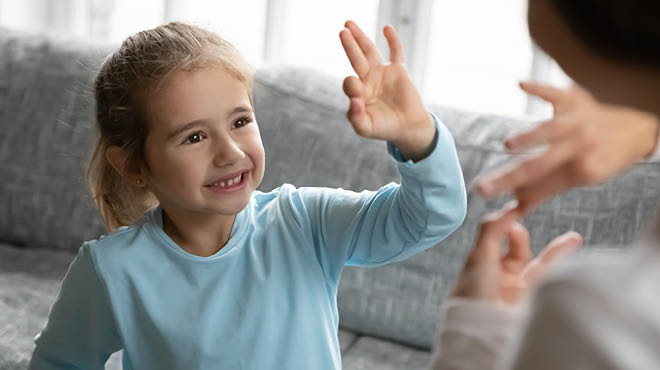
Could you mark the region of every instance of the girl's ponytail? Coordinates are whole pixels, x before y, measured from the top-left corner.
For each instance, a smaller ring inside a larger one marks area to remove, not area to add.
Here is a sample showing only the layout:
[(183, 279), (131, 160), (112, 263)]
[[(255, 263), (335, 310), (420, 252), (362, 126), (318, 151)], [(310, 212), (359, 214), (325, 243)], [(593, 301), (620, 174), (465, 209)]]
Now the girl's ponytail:
[(112, 231), (119, 227), (129, 225), (137, 220), (150, 208), (157, 204), (155, 197), (146, 189), (133, 186), (124, 180), (120, 174), (113, 168), (106, 158), (105, 154), (108, 148), (107, 144), (103, 143), (103, 139), (99, 138), (89, 163), (87, 174), (88, 183), (93, 199), (107, 229)]

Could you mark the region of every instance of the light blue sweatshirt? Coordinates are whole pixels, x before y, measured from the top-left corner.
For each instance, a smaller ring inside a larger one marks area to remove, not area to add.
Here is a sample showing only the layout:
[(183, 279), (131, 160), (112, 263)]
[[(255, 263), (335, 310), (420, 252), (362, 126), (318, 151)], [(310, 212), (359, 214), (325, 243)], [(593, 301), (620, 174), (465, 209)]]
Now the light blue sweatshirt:
[(337, 288), (344, 266), (376, 266), (402, 260), (433, 246), (453, 232), (463, 221), (466, 210), (465, 188), (453, 140), (445, 126), (436, 120), (436, 138), (432, 154), (418, 162), (404, 161), (397, 149), (389, 142), (388, 147), (401, 175), (401, 185), (391, 183), (376, 191), (353, 192), (340, 189), (301, 188), (285, 185), (268, 193), (255, 192), (246, 207), (237, 215), (228, 244), (213, 256), (201, 257), (188, 253), (174, 243), (162, 229), (162, 209), (154, 208), (133, 226), (121, 228), (107, 236), (84, 244), (69, 269), (45, 327), (38, 336), (29, 369), (102, 369), (110, 354), (123, 348), (123, 366), (124, 370), (205, 369), (275, 369), (328, 370), (342, 368), (338, 334)]

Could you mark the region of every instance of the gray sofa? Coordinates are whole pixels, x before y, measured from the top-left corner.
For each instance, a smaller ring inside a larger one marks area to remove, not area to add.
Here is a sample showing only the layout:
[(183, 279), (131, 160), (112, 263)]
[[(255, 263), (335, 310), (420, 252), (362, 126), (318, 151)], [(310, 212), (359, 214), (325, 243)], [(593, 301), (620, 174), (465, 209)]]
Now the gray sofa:
[[(86, 191), (83, 178), (85, 163), (93, 141), (93, 101), (89, 86), (100, 61), (111, 48), (72, 40), (64, 40), (0, 30), (0, 369), (26, 369), (34, 346), (33, 338), (43, 326), (68, 265), (83, 241), (98, 237), (104, 230)], [(484, 213), (501, 205), (506, 199), (487, 201), (475, 196), (471, 185), (476, 175), (511, 158), (501, 148), (501, 139), (531, 122), (430, 106), (454, 134), (469, 193), (467, 220), (452, 236), (428, 251), (401, 263), (373, 269), (348, 268), (343, 276), (338, 298), (340, 314), (340, 338), (344, 369), (423, 369), (427, 364), (443, 302), (471, 244), (479, 219)], [(328, 186), (359, 190), (374, 189), (398, 178), (382, 143), (356, 137), (345, 118), (347, 100), (341, 91), (341, 81), (306, 70), (278, 67), (256, 71), (255, 106), (267, 155), (266, 174), (261, 189), (266, 191), (286, 182), (301, 186)], [(573, 228), (583, 234), (586, 245), (626, 245), (653, 214), (660, 185), (659, 163), (641, 163), (621, 177), (594, 188), (573, 190), (547, 203), (526, 220), (536, 251), (556, 235)], [(120, 368), (120, 352), (112, 357), (106, 368)]]

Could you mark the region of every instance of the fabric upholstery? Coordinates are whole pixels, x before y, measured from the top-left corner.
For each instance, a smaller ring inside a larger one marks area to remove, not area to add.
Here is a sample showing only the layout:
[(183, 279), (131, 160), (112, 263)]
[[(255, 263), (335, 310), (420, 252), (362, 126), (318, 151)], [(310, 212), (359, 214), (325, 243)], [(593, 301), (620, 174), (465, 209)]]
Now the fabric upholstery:
[(101, 49), (89, 44), (64, 40), (52, 40), (42, 37), (0, 30), (0, 121), (2, 128), (0, 139), (0, 200), (0, 239), (21, 246), (26, 245), (73, 251), (79, 248), (83, 240), (96, 237), (103, 229), (87, 193), (84, 182), (84, 169), (93, 141), (93, 101), (89, 87), (96, 67), (104, 54)]
[(431, 357), (431, 353), (425, 350), (411, 347), (401, 344), (372, 337), (365, 336), (358, 338), (356, 342), (342, 357), (342, 368), (345, 370), (370, 370), (374, 369), (383, 370), (427, 370)]

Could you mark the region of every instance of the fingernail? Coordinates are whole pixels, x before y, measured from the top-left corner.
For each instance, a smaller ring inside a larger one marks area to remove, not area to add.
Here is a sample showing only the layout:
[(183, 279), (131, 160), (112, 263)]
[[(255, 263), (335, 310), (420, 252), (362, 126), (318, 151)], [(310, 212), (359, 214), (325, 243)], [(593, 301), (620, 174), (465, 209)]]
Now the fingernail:
[(518, 201), (515, 199), (508, 201), (502, 208), (508, 211), (509, 211), (517, 207), (518, 205)]

